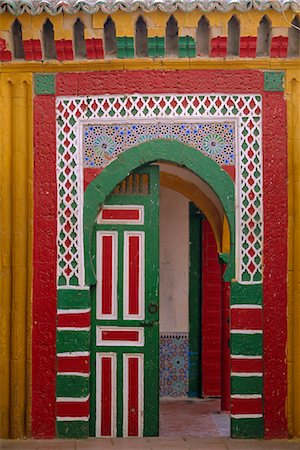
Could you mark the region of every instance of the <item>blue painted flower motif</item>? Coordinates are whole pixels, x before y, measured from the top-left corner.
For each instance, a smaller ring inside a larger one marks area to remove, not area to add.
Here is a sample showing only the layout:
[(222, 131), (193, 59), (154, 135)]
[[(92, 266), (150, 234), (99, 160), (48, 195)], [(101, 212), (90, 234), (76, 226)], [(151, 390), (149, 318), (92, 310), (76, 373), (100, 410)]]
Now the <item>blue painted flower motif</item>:
[(96, 138), (94, 142), (94, 150), (98, 155), (103, 157), (105, 160), (110, 161), (113, 157), (113, 156), (115, 149), (115, 144), (114, 142), (109, 136), (105, 135), (101, 135)]
[(225, 142), (223, 138), (223, 137), (218, 134), (214, 133), (210, 133), (212, 134), (209, 134), (204, 137), (202, 142), (204, 151), (211, 155), (216, 155), (222, 152), (225, 146)]

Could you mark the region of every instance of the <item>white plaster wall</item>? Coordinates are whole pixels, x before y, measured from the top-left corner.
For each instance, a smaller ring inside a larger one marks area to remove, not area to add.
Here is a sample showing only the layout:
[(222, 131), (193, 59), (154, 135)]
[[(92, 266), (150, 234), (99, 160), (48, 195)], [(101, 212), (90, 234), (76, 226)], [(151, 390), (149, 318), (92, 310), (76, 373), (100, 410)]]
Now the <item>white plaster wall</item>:
[(182, 195), (170, 189), (161, 186), (160, 203), (160, 332), (189, 332), (188, 309), (189, 281), (189, 200)]

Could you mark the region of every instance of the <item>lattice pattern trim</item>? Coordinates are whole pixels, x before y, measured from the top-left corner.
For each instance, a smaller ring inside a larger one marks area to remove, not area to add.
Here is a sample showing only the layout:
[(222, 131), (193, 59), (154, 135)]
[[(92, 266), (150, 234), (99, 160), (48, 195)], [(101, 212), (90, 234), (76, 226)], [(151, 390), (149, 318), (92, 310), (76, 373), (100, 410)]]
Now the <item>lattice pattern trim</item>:
[[(236, 185), (236, 277), (239, 282), (247, 284), (262, 282), (262, 250), (263, 228), (261, 132), (262, 108), (260, 95), (175, 95), (94, 96), (90, 97), (58, 97), (56, 105), (57, 111), (57, 158), (58, 180), (58, 279), (59, 285), (83, 285), (84, 276), (82, 243), (82, 230), (83, 190), (82, 186), (84, 157), (84, 149), (88, 151), (84, 144), (84, 126), (105, 126), (111, 130), (116, 124), (139, 125), (144, 121), (153, 125), (159, 123), (171, 123), (170, 118), (182, 125), (200, 124), (207, 120), (214, 123), (225, 121), (229, 123), (236, 122), (237, 136), (237, 144), (235, 149)], [(100, 157), (96, 165), (103, 166), (116, 156), (112, 151), (112, 158), (105, 162), (100, 158), (104, 155), (100, 137)], [(220, 151), (217, 163), (222, 164), (229, 158)], [(205, 154), (205, 149), (203, 144), (201, 150)]]

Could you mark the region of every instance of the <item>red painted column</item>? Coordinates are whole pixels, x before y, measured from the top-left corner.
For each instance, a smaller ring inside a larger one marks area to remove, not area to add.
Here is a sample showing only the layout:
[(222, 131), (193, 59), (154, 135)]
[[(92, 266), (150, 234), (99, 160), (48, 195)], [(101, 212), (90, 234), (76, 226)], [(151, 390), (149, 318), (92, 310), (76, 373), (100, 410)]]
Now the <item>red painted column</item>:
[(263, 96), (263, 156), (264, 188), (264, 271), (263, 302), (264, 352), (264, 404), (265, 434), (266, 438), (282, 438), (287, 437), (287, 416), (286, 411), (287, 389), (287, 368), (286, 357), (287, 335), (287, 222), (288, 218), (287, 199), (287, 154), (286, 103), (282, 92), (266, 92)]
[[(230, 411), (230, 346), (229, 344), (230, 334), (230, 283), (229, 282), (222, 281), (222, 327), (221, 350), (221, 411)], [(222, 264), (222, 277), (226, 269), (226, 264)]]
[(216, 242), (212, 230), (208, 221), (203, 219), (202, 226), (202, 246), (203, 250), (202, 259), (202, 331), (202, 390), (204, 396), (219, 396), (221, 393), (221, 292), (221, 268), (219, 263)]
[(56, 275), (57, 253), (57, 212), (56, 171), (56, 135), (55, 112), (55, 97), (51, 95), (42, 95), (34, 97), (34, 243), (33, 258), (34, 270), (33, 274), (32, 333), (32, 437), (37, 438), (55, 438), (55, 411), (56, 397), (55, 393), (56, 373)]

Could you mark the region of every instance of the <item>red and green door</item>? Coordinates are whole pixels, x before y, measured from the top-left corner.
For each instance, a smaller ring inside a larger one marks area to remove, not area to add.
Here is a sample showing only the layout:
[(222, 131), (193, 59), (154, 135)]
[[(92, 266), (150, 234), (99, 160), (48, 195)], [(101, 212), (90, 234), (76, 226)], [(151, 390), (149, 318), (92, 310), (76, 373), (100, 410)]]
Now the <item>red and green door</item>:
[(98, 215), (94, 238), (94, 252), (97, 280), (97, 284), (94, 290), (92, 313), (92, 365), (95, 369), (92, 377), (91, 396), (91, 434), (97, 436), (156, 436), (159, 431), (159, 332), (158, 319), (159, 227), (159, 172), (158, 167), (153, 166), (133, 173), (117, 187), (107, 200)]

